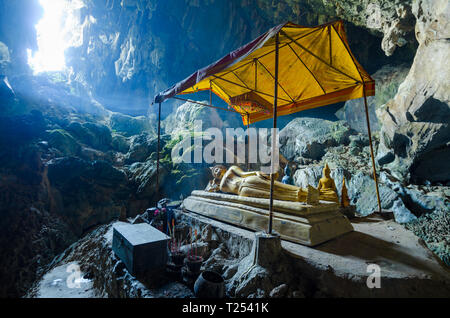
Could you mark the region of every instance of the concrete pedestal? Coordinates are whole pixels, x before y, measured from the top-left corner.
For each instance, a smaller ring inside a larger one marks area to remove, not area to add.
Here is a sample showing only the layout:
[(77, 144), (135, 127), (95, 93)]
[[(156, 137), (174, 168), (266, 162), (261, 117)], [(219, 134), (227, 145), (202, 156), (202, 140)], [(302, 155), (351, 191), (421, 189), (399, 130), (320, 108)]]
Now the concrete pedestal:
[(275, 264), (276, 264), (282, 254), (281, 239), (280, 235), (276, 233), (270, 234), (263, 232), (256, 232), (255, 235), (255, 239), (252, 252), (254, 256), (254, 260), (253, 265), (257, 265), (265, 268), (269, 268)]
[[(325, 201), (321, 201), (316, 205), (312, 205), (301, 202), (294, 202), (273, 200), (273, 228), (283, 239), (309, 246), (314, 246), (333, 239), (354, 230), (347, 217), (340, 213), (337, 203)], [(269, 217), (269, 199), (256, 198), (202, 191), (193, 191), (191, 195), (183, 201), (184, 209), (212, 218), (245, 228), (257, 231), (262, 231), (268, 229)]]

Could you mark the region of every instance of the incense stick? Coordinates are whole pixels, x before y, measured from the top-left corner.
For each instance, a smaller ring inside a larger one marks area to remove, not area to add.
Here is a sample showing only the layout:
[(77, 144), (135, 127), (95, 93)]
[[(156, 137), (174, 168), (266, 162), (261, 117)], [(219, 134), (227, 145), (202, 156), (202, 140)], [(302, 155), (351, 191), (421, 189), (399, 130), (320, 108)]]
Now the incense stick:
[(192, 248), (192, 228), (189, 229), (190, 242), (190, 246), (189, 255), (187, 256), (192, 256), (192, 251), (193, 253)]
[[(170, 240), (169, 244), (170, 246), (170, 251), (173, 252), (173, 240)], [(168, 231), (171, 238), (172, 238), (172, 235), (170, 227), (170, 223), (168, 222), (167, 221), (168, 225), (167, 223), (168, 227)]]
[(195, 232), (195, 258), (194, 258), (196, 261), (197, 257), (197, 230), (196, 228), (194, 234)]

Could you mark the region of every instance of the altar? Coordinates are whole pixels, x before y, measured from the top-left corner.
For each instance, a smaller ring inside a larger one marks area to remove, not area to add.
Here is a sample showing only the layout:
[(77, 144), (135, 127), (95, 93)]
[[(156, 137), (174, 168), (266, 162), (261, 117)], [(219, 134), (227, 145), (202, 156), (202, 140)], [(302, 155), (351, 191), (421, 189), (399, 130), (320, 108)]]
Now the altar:
[[(334, 202), (320, 200), (317, 204), (312, 205), (304, 202), (296, 202), (273, 200), (273, 230), (281, 235), (281, 239), (309, 246), (315, 246), (349, 232), (353, 231), (353, 226), (345, 216), (339, 212), (339, 204)], [(182, 209), (250, 230), (262, 231), (267, 229), (269, 220), (269, 212), (267, 208), (269, 204), (269, 199), (239, 196), (231, 194), (209, 192), (196, 190), (183, 201)]]

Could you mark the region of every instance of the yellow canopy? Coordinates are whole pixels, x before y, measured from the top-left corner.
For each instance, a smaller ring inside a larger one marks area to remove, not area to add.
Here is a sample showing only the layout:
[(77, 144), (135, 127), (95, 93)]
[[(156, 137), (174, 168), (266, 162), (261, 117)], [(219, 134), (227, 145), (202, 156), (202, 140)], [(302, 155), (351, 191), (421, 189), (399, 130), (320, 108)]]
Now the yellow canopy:
[(315, 27), (305, 27), (289, 22), (273, 28), (255, 40), (207, 67), (195, 73), (185, 80), (175, 85), (170, 89), (160, 94), (165, 99), (180, 94), (188, 94), (206, 90), (210, 90), (222, 99), (232, 108), (242, 115), (244, 124), (256, 122), (273, 117), (275, 60), (275, 34), (279, 31), (279, 69), (278, 82), (277, 115), (284, 115), (364, 96), (364, 86), (366, 96), (375, 95), (375, 82), (356, 60), (349, 48), (342, 21), (338, 21)]

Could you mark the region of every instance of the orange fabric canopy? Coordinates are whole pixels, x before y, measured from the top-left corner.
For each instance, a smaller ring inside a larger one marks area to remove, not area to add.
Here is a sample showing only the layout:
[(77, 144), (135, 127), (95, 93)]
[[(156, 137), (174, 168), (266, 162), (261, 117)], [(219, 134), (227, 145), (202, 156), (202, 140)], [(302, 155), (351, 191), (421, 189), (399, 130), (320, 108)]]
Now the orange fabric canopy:
[(277, 111), (278, 116), (348, 100), (375, 94), (375, 82), (356, 60), (348, 45), (342, 20), (315, 27), (305, 27), (289, 22), (276, 26), (246, 45), (232, 52), (216, 62), (194, 73), (189, 77), (156, 96), (154, 102), (161, 102), (166, 99), (181, 94), (189, 94), (201, 91), (210, 90), (222, 99), (232, 108), (242, 116), (244, 124), (252, 123), (273, 117), (275, 60), (275, 35), (279, 32), (279, 57)]

